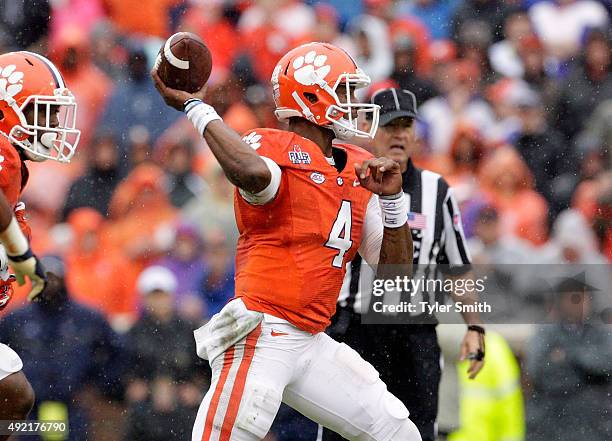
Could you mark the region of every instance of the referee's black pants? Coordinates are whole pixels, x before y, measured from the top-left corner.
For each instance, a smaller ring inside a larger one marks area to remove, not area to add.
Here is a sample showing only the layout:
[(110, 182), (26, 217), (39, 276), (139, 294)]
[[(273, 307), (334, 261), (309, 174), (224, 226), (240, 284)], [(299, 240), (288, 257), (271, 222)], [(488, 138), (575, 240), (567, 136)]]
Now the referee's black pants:
[[(441, 354), (437, 339), (435, 325), (362, 325), (358, 314), (351, 314), (350, 326), (342, 333), (335, 333), (332, 325), (330, 334), (337, 340), (345, 343), (354, 349), (377, 369), (382, 380), (386, 383), (388, 390), (403, 402), (410, 412), (410, 418), (418, 428), (424, 441), (434, 441), (436, 437), (436, 421), (438, 409), (438, 393), (441, 374)], [(325, 429), (323, 436), (324, 441), (343, 440), (340, 435)]]

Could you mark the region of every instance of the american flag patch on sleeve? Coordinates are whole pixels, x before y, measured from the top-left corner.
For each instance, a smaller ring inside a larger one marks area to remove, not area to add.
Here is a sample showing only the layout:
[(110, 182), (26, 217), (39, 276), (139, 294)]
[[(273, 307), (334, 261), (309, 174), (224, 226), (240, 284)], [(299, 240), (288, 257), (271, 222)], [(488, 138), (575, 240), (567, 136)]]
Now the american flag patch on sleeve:
[(426, 229), (426, 216), (420, 213), (410, 212), (408, 214), (408, 223), (410, 228), (413, 229), (417, 229), (421, 230)]

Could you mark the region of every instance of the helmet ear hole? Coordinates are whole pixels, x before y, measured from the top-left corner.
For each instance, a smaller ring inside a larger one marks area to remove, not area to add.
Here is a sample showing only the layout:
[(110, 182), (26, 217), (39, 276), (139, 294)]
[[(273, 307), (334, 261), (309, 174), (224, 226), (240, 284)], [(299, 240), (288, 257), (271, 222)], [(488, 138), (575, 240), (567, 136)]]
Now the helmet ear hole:
[(314, 104), (318, 102), (318, 98), (315, 94), (307, 92), (304, 92), (303, 95), (311, 104)]

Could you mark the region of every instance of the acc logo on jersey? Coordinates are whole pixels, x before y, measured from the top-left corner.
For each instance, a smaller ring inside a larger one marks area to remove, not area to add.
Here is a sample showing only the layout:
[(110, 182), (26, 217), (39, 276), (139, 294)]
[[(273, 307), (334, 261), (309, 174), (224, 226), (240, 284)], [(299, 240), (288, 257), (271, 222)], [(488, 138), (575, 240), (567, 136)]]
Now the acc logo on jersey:
[(302, 152), (300, 145), (294, 145), (293, 150), (288, 152), (289, 157), (290, 161), (294, 164), (311, 164), (311, 160), (310, 156), (308, 152)]
[(317, 184), (322, 184), (325, 180), (325, 176), (319, 172), (313, 172), (310, 176), (311, 180)]

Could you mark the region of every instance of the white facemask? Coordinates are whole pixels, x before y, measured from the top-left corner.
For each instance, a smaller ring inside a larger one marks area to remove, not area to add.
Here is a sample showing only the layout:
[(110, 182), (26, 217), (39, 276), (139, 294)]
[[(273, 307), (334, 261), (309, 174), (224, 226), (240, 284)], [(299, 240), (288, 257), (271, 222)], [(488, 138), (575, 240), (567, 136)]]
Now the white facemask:
[[(35, 95), (27, 98), (23, 104), (15, 109), (20, 119), (21, 124), (14, 126), (8, 135), (9, 140), (15, 145), (23, 149), (29, 159), (38, 162), (49, 159), (68, 163), (74, 154), (80, 137), (80, 130), (76, 129), (76, 116), (77, 106), (75, 98), (68, 89), (55, 89), (54, 96)], [(34, 106), (34, 115), (32, 125), (27, 121), (24, 114), (25, 108), (30, 104)], [(51, 126), (51, 115), (54, 110), (59, 108), (59, 123), (57, 127)], [(45, 112), (45, 124), (39, 124), (39, 111)], [(23, 139), (24, 134), (34, 140)]]

